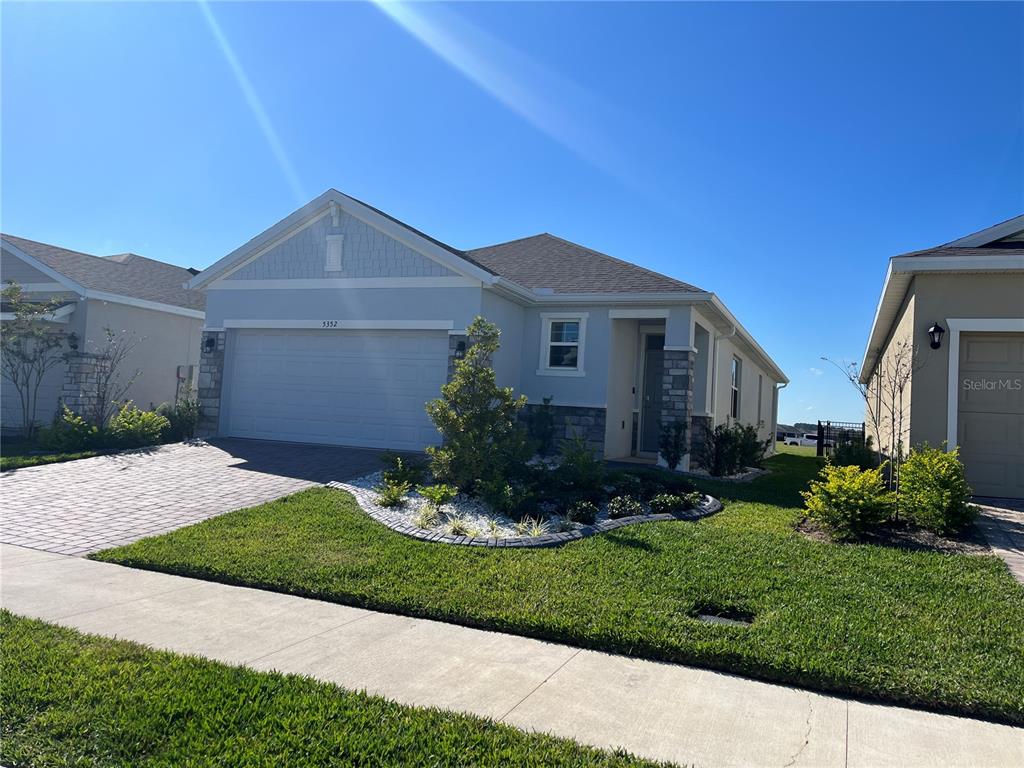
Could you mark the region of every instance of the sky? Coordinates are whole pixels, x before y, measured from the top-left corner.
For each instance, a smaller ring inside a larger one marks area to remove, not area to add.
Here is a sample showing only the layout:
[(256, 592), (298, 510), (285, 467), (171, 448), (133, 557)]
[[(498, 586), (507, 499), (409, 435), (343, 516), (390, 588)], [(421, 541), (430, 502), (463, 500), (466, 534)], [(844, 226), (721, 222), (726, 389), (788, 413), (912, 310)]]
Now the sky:
[(0, 224), (4, 232), (101, 255), (130, 251), (185, 266), (205, 267), (331, 186), (355, 196), (458, 248), (472, 248), (546, 231), (716, 292), (792, 380), (780, 396), (780, 421), (863, 420), (863, 403), (841, 374), (820, 358), (860, 361), (890, 255), (947, 242), (1024, 212), (1024, 4), (467, 3), (376, 6), (368, 3), (2, 3), (0, 12)]

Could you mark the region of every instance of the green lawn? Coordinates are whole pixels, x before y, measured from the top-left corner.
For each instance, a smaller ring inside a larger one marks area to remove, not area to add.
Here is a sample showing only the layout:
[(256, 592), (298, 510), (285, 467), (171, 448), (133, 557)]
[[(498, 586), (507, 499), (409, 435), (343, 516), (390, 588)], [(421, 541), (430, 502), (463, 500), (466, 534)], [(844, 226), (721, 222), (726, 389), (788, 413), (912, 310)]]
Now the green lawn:
[[(97, 555), (98, 559), (526, 635), (656, 659), (689, 663), (821, 689), (1024, 723), (1024, 592), (997, 558), (904, 551), (870, 545), (839, 546), (805, 539), (792, 529), (801, 514), (799, 493), (820, 464), (813, 458), (782, 454), (766, 462), (773, 472), (749, 484), (705, 482), (701, 487), (726, 501), (726, 511), (697, 523), (673, 522), (633, 526), (550, 550), (484, 550), (418, 542), (393, 532), (364, 516), (348, 493), (316, 489)], [(693, 617), (709, 607), (753, 614), (756, 621), (748, 628), (708, 624)]]
[(791, 446), (778, 442), (776, 442), (776, 452), (783, 454), (803, 456), (816, 456), (816, 446)]
[(34, 453), (24, 450), (20, 450), (16, 447), (12, 449), (5, 445), (0, 456), (0, 472), (34, 466), (65, 462), (78, 459), (87, 458), (99, 455), (99, 451), (85, 451), (69, 453)]
[(133, 643), (94, 637), (0, 612), (0, 656), (4, 672), (0, 685), (0, 764), (15, 766), (247, 766), (412, 765), (451, 766), (652, 766), (650, 762), (581, 746), (571, 741), (527, 733), (481, 718), (407, 706), (300, 677), (250, 671), (196, 658), (154, 651)]

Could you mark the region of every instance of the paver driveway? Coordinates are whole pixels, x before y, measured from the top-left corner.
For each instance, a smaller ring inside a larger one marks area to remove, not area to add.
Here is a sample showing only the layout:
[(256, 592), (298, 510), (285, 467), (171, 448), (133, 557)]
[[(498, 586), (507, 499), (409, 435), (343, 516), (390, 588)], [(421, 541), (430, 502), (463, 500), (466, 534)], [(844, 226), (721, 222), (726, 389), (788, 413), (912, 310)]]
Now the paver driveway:
[(973, 500), (980, 505), (982, 512), (979, 523), (989, 544), (995, 553), (1005, 561), (1011, 573), (1020, 583), (1024, 585), (1024, 500), (1016, 499), (998, 499), (977, 497)]
[(380, 452), (373, 450), (225, 439), (206, 443), (168, 445), (142, 451), (83, 459), (66, 463), (20, 469), (0, 475), (0, 499), (2, 503), (0, 542), (63, 554), (80, 555), (163, 533), (233, 510), (262, 503), (321, 483), (349, 478), (380, 469)]

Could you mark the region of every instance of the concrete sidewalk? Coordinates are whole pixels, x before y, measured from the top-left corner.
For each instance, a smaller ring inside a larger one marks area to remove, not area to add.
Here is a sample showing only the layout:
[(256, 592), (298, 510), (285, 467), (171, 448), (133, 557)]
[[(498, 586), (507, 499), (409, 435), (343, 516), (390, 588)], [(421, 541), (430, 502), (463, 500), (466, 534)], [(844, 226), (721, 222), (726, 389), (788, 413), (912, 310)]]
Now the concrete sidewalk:
[(0, 544), (1, 604), (12, 612), (95, 633), (260, 669), (304, 674), (352, 689), (364, 689), (403, 703), (464, 711), (503, 721), (526, 730), (544, 731), (601, 747), (621, 747), (641, 756), (700, 766), (972, 766), (1024, 766), (1024, 729), (888, 706), (868, 704), (704, 670), (627, 658), (529, 639), (123, 567)]

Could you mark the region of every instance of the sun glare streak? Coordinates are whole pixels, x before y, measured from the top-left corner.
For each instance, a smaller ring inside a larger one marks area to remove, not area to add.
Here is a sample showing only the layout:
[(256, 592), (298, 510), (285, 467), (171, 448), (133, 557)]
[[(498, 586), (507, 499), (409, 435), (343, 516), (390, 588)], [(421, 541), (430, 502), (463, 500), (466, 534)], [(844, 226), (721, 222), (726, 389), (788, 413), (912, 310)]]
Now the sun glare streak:
[(621, 120), (591, 94), (558, 74), (549, 70), (530, 57), (443, 7), (374, 0), (378, 9), (468, 79), (539, 130), (587, 162), (622, 182), (636, 187), (636, 180), (626, 160), (605, 133), (595, 127), (621, 124)]
[(298, 204), (304, 204), (308, 199), (289, 158), (257, 93), (215, 17), (206, 0), (198, 0), (198, 4), (205, 20), (232, 72), (248, 105), (287, 181)]

